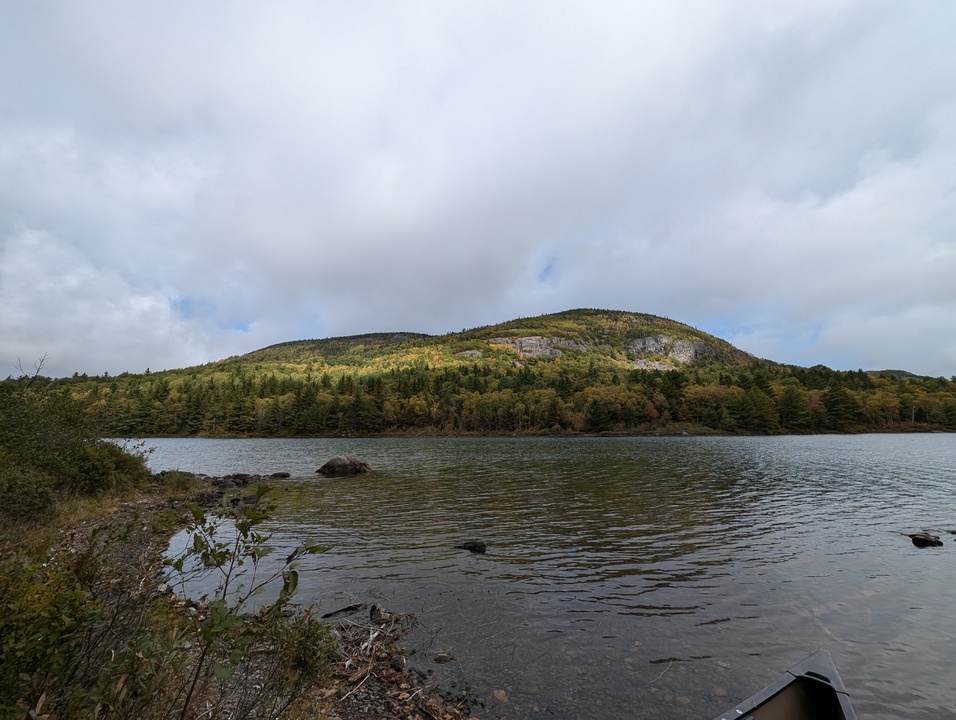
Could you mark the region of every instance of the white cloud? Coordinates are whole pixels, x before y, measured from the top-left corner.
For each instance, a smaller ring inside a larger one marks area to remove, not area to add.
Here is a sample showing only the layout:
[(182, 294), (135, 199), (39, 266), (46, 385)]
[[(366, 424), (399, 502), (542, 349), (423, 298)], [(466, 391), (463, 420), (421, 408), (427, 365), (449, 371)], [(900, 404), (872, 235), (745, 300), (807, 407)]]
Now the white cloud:
[(3, 238), (0, 247), (0, 334), (17, 352), (4, 358), (8, 366), (0, 375), (15, 375), (17, 363), (29, 368), (39, 357), (48, 356), (44, 372), (56, 375), (111, 372), (178, 367), (185, 361), (193, 365), (220, 358), (211, 348), (231, 350), (238, 346), (228, 329), (209, 327), (206, 318), (190, 319), (176, 316), (166, 295), (132, 286), (117, 273), (97, 267), (77, 248), (46, 233), (24, 229)]
[[(853, 369), (885, 357), (883, 365), (948, 376), (954, 372), (951, 354), (928, 351), (952, 310), (956, 50), (947, 35), (956, 13), (948, 3), (903, 4), (848, 2), (760, 3), (429, 3), (323, 5), (234, 3), (225, 6), (49, 3), (13, 5), (0, 32), (0, 229), (4, 241), (1, 295), (10, 298), (13, 278), (29, 278), (30, 288), (52, 283), (61, 302), (77, 309), (70, 324), (42, 312), (34, 290), (5, 310), (0, 360), (54, 350), (36, 345), (56, 336), (62, 371), (188, 364), (293, 338), (396, 329), (439, 332), (585, 305), (652, 312), (725, 333), (778, 360), (811, 364), (826, 357)], [(885, 356), (879, 334), (840, 344), (849, 317), (858, 328), (906, 327), (908, 341)], [(37, 266), (22, 251), (29, 236), (56, 256)], [(83, 275), (70, 289), (55, 282), (56, 261)]]

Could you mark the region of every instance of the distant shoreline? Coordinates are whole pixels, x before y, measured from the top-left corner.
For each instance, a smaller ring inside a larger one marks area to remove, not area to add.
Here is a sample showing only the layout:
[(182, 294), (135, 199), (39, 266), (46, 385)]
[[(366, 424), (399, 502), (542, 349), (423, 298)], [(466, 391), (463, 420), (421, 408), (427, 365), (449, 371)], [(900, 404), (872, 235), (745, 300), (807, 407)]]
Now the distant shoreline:
[(675, 423), (669, 426), (639, 431), (610, 431), (595, 433), (571, 431), (554, 432), (536, 431), (503, 431), (499, 432), (414, 430), (373, 433), (349, 433), (306, 435), (246, 434), (150, 434), (121, 436), (127, 439), (144, 439), (151, 438), (174, 439), (330, 439), (355, 438), (478, 438), (482, 437), (497, 438), (533, 438), (636, 437), (798, 437), (844, 435), (945, 434), (954, 434), (956, 430), (921, 423), (882, 427), (820, 432), (778, 432), (770, 433), (748, 432), (731, 432), (691, 424)]

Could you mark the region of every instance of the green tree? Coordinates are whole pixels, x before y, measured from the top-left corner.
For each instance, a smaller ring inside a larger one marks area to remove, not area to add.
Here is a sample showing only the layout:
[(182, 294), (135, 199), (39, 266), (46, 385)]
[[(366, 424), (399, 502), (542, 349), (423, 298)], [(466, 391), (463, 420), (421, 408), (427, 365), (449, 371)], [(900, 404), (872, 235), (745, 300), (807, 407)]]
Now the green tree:
[(790, 380), (785, 382), (779, 390), (776, 398), (779, 421), (782, 428), (790, 431), (806, 429), (809, 423), (810, 411), (807, 393), (796, 380)]
[(584, 414), (584, 429), (589, 432), (604, 432), (612, 429), (613, 426), (611, 413), (607, 406), (595, 398), (587, 404)]

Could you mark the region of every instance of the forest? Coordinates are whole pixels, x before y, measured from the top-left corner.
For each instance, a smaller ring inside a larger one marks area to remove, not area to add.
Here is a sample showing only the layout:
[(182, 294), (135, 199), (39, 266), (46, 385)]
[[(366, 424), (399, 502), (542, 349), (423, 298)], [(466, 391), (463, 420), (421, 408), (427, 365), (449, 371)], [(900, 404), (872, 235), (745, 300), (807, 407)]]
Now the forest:
[[(171, 371), (41, 380), (51, 392), (67, 393), (82, 404), (91, 419), (107, 436), (325, 436), (351, 434), (656, 433), (683, 432), (745, 434), (956, 430), (956, 378), (929, 378), (898, 371), (836, 371), (820, 365), (804, 368), (755, 358), (710, 335), (665, 318), (612, 311), (578, 310), (445, 335), (381, 334), (286, 343), (207, 365)], [(679, 344), (702, 349), (691, 362), (672, 351)]]

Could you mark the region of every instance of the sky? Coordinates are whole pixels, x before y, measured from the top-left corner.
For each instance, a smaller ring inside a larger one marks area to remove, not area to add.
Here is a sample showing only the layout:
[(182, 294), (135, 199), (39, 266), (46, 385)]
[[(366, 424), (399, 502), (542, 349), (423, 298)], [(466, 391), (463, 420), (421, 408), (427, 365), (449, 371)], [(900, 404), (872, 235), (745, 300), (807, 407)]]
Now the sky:
[(932, 376), (956, 376), (956, 4), (950, 0), (648, 1), (477, 0), (380, 2), (120, 0), (0, 0), (0, 378), (31, 370), (44, 355), (43, 374), (52, 376), (153, 371), (202, 364), (285, 341), (375, 332), (443, 333), (584, 306), (656, 314), (708, 331), (759, 357), (804, 366), (822, 364), (838, 369), (900, 369)]

